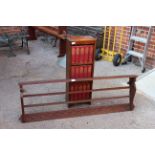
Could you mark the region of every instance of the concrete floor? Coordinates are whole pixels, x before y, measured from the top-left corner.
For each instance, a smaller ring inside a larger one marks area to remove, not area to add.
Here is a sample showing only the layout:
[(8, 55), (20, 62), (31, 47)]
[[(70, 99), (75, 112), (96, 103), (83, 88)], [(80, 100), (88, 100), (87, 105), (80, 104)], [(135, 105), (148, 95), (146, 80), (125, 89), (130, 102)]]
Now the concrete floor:
[[(90, 116), (62, 119), (45, 121), (29, 123), (21, 123), (19, 119), (21, 113), (20, 104), (18, 84), (19, 81), (40, 80), (65, 78), (65, 69), (61, 67), (57, 64), (59, 58), (57, 58), (58, 52), (58, 48), (52, 48), (52, 46), (39, 40), (30, 42), (29, 47), (30, 47), (31, 55), (27, 55), (26, 52), (19, 50), (15, 52), (18, 55), (15, 57), (7, 58), (5, 51), (0, 51), (0, 128), (155, 128), (155, 105), (154, 101), (142, 95), (137, 92), (135, 99), (135, 110), (131, 112), (126, 112), (109, 114)], [(140, 68), (132, 64), (117, 67), (113, 67), (112, 63), (103, 61), (95, 62), (95, 76), (99, 76), (132, 74), (136, 74), (140, 75)], [(113, 81), (109, 81), (111, 82), (102, 83), (106, 86), (111, 86), (117, 83)], [(116, 82), (123, 85), (127, 82), (123, 80), (120, 80)], [(101, 85), (96, 83), (94, 87), (98, 87)]]
[(137, 82), (137, 87), (139, 91), (140, 89), (141, 93), (142, 93), (148, 96), (148, 97), (153, 99), (154, 101), (155, 99), (155, 69), (150, 70), (149, 72), (147, 72), (141, 76)]

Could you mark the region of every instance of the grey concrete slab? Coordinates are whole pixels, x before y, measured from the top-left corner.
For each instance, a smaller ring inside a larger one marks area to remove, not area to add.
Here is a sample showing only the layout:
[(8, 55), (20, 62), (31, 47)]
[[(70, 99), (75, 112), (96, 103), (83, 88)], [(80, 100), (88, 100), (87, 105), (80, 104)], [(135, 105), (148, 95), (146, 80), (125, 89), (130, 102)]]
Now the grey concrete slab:
[(154, 104), (155, 102), (155, 69), (150, 70), (148, 73), (143, 74), (145, 75), (140, 76), (140, 77), (136, 83), (138, 91), (144, 95), (145, 95), (150, 98), (154, 100)]

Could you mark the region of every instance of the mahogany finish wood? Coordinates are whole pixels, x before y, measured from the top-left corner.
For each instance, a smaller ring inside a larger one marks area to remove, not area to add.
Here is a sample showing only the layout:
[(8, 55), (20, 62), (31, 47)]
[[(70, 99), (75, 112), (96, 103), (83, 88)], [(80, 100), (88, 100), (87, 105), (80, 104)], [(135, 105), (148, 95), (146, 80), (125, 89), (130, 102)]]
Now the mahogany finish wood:
[(34, 104), (36, 105), (32, 104), (28, 104), (24, 106), (25, 108), (28, 107), (35, 107), (52, 105), (65, 104), (70, 104), (85, 103), (92, 102), (101, 101), (114, 99), (118, 99), (129, 98), (129, 95), (125, 95), (123, 96), (114, 96), (101, 98), (97, 98), (84, 100), (72, 101), (64, 102), (66, 101), (62, 102), (58, 102), (44, 103)]
[(119, 76), (107, 76), (101, 77), (87, 78), (81, 79), (83, 78), (79, 79), (63, 79), (51, 80), (47, 80), (33, 81), (24, 82), (20, 82), (19, 85), (31, 85), (40, 84), (55, 83), (62, 83), (67, 82), (65, 83), (72, 82), (77, 82), (75, 81), (79, 82), (84, 81), (101, 80), (105, 80), (116, 79), (121, 79), (130, 78), (128, 79), (133, 78), (133, 79), (138, 76), (134, 75), (121, 75)]
[[(77, 94), (81, 92), (81, 91), (73, 91), (71, 92), (61, 92), (47, 93), (42, 93), (38, 94), (40, 93), (36, 94), (26, 94), (22, 96), (22, 97), (26, 98), (40, 96), (49, 96), (54, 95), (52, 96), (57, 95), (61, 95), (68, 94), (66, 95), (73, 94)], [(91, 92), (103, 91), (116, 90), (129, 89), (129, 87), (127, 86), (125, 87), (118, 87), (108, 88), (98, 89), (86, 90), (82, 91), (83, 92), (81, 93), (86, 93)]]
[[(93, 78), (77, 79), (78, 82), (85, 80), (85, 81), (96, 80), (107, 80), (123, 78), (129, 78), (129, 83), (128, 81), (129, 86), (124, 86), (109, 88), (105, 88), (85, 90), (80, 92), (81, 91), (72, 92), (74, 91), (62, 92), (57, 92), (33, 94), (25, 94), (24, 90), (24, 86), (29, 85), (44, 84), (59, 83), (74, 83), (77, 81), (74, 79), (66, 79), (68, 80), (63, 79), (57, 80), (37, 81), (23, 82), (19, 83), (20, 93), (21, 105), (21, 109), (22, 113), (21, 118), (22, 122), (40, 121), (43, 120), (54, 119), (70, 117), (83, 116), (89, 115), (100, 114), (115, 112), (120, 112), (124, 111), (133, 110), (134, 108), (134, 98), (136, 91), (135, 83), (136, 79), (136, 75), (126, 75), (124, 76), (117, 76), (97, 77)], [(37, 104), (24, 104), (24, 98), (36, 96), (61, 95), (68, 94), (92, 92), (101, 91), (120, 90), (123, 89), (129, 89), (129, 94), (122, 96), (114, 96), (88, 99), (88, 100), (69, 101), (59, 102), (43, 103)], [(65, 110), (60, 110), (47, 112), (37, 113), (25, 113), (25, 108), (37, 107), (44, 106), (49, 106), (63, 104), (67, 105), (70, 104), (84, 103), (86, 102), (90, 102), (93, 104), (88, 106), (90, 107), (80, 108), (76, 107), (72, 108), (69, 108)], [(120, 99), (123, 98), (129, 98), (129, 103), (121, 104), (106, 106), (97, 106), (93, 105), (94, 102), (106, 100), (115, 100)]]
[(36, 40), (37, 39), (35, 31), (35, 28), (31, 26), (29, 26), (28, 29), (29, 38), (27, 39), (32, 40)]

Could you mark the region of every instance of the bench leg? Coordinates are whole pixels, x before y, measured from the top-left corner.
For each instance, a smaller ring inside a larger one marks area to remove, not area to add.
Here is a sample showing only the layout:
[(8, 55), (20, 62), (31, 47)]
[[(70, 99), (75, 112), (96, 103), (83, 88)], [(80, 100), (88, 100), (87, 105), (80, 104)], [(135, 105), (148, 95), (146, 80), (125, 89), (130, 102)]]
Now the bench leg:
[(28, 38), (24, 38), (26, 37), (22, 38), (22, 43), (21, 48), (24, 48), (24, 44), (26, 47), (27, 52), (28, 56), (30, 53), (28, 43)]
[(25, 38), (25, 42), (27, 50), (27, 53), (29, 56), (30, 52), (28, 44), (28, 38)]
[(32, 40), (36, 40), (37, 39), (36, 36), (35, 32), (35, 28), (34, 28), (30, 26), (29, 25), (28, 30), (29, 38), (27, 39)]
[(132, 78), (129, 79), (130, 92), (129, 90), (130, 96), (129, 100), (130, 104), (130, 110), (133, 110), (134, 108), (134, 99), (136, 92), (136, 87), (135, 83), (136, 81), (136, 77)]
[(57, 38), (55, 38), (53, 42), (54, 42), (53, 47), (56, 47), (57, 43)]
[(8, 57), (15, 57), (16, 56), (13, 52), (13, 47), (12, 49), (13, 44), (12, 46), (12, 41), (8, 41), (9, 48)]
[(66, 40), (64, 40), (60, 39), (59, 52), (58, 58), (59, 57), (63, 57), (66, 53)]

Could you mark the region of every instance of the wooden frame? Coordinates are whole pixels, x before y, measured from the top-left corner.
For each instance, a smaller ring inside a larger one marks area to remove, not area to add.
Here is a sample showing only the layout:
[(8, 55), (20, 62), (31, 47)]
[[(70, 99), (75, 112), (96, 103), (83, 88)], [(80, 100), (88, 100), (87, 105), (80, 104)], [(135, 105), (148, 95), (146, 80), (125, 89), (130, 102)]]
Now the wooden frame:
[[(101, 114), (115, 112), (120, 112), (132, 110), (134, 109), (134, 98), (136, 91), (135, 80), (136, 82), (136, 76), (134, 75), (126, 75), (124, 76), (115, 76), (99, 77), (80, 79), (65, 79), (55, 80), (39, 81), (23, 82), (19, 83), (20, 91), (20, 96), (22, 113), (21, 118), (22, 122), (28, 122), (45, 120), (72, 117), (90, 115)], [(88, 81), (99, 80), (103, 80), (122, 79), (120, 78), (125, 78), (129, 79), (129, 83), (128, 81), (129, 86), (124, 86), (109, 88), (91, 89), (93, 90), (82, 91), (82, 93), (93, 92), (105, 91), (116, 90), (129, 89), (129, 93), (128, 95), (120, 96), (114, 96), (102, 98), (93, 98), (88, 100), (84, 100), (78, 101), (78, 103), (81, 103), (90, 102), (92, 103), (98, 101), (109, 100), (113, 99), (113, 100), (125, 98), (129, 98), (129, 103), (120, 104), (107, 106), (96, 106), (92, 107), (90, 106), (86, 108), (78, 108), (80, 107), (69, 108), (65, 110), (60, 110), (47, 112), (33, 113), (28, 113), (30, 114), (25, 113), (25, 108), (37, 107), (42, 106), (49, 106), (62, 104), (66, 104), (68, 105), (70, 103), (75, 104), (77, 103), (76, 101), (53, 102), (49, 103), (34, 104), (25, 105), (24, 102), (24, 98), (39, 96), (48, 96), (68, 94), (81, 93), (81, 91), (71, 92), (53, 92), (49, 93), (33, 94), (25, 94), (24, 91), (24, 86), (27, 85), (35, 85), (40, 84), (38, 85), (57, 83), (66, 83), (75, 82)]]

